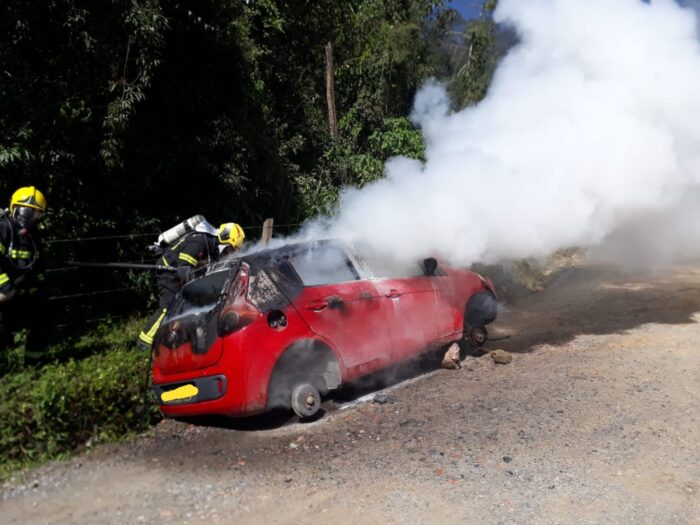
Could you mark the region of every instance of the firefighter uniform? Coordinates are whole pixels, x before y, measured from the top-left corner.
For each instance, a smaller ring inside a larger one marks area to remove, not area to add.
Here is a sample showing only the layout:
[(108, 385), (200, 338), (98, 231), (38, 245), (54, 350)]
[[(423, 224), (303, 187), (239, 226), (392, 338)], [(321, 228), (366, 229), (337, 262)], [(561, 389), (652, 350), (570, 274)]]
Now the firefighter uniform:
[(32, 228), (40, 219), (46, 209), (46, 199), (34, 186), (18, 189), (12, 198), (9, 212), (2, 212), (0, 219), (0, 350), (4, 350), (12, 344), (12, 333), (23, 328), (29, 328), (29, 333), (25, 346), (25, 361), (37, 361), (42, 355), (47, 343), (49, 323), (46, 318), (48, 312), (46, 295), (41, 285), (37, 270), (38, 248), (38, 241), (31, 233)]
[(171, 246), (167, 247), (160, 261), (163, 266), (176, 268), (178, 273), (164, 271), (160, 272), (157, 279), (159, 294), (159, 308), (149, 320), (145, 329), (140, 333), (138, 343), (141, 348), (151, 349), (156, 332), (167, 313), (168, 308), (181, 289), (192, 277), (194, 270), (199, 267), (213, 263), (221, 256), (227, 256), (241, 247), (245, 238), (244, 232), (240, 225), (231, 222), (221, 224), (217, 230), (204, 220), (195, 227), (204, 230), (196, 230), (187, 234)]
[(145, 329), (139, 334), (139, 345), (149, 349), (153, 343), (154, 336), (167, 312), (169, 306), (183, 286), (190, 280), (195, 269), (214, 262), (218, 257), (219, 253), (217, 237), (206, 233), (192, 232), (181, 239), (171, 247), (167, 247), (159, 263), (164, 266), (177, 268), (177, 272), (162, 271), (158, 274), (157, 281), (159, 296), (159, 308), (149, 320)]

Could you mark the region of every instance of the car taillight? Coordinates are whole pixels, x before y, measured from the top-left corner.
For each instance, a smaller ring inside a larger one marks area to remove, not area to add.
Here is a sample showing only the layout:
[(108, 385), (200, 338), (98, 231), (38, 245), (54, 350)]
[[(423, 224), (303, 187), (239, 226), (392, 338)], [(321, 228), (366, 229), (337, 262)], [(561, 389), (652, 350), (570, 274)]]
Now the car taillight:
[(486, 277), (483, 276), (477, 273), (476, 275), (478, 276), (482, 283), (494, 296), (495, 297), (497, 297), (495, 287), (493, 283), (490, 278)]
[(247, 295), (250, 280), (248, 264), (241, 265), (231, 296), (222, 310), (218, 320), (218, 331), (220, 336), (228, 335), (250, 324), (262, 316), (261, 312), (248, 300)]

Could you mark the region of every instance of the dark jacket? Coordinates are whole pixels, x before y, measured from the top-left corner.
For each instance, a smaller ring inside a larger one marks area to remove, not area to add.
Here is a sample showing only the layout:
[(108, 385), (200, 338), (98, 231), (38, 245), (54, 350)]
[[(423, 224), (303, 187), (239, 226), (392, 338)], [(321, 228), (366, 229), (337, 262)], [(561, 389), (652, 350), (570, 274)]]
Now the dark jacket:
[(38, 257), (38, 248), (36, 239), (32, 237), (28, 230), (21, 228), (6, 212), (0, 219), (0, 293), (7, 294), (14, 290), (27, 286), (30, 277), (34, 277), (36, 268), (35, 264)]
[(160, 261), (161, 265), (178, 268), (178, 272), (163, 272), (159, 274), (158, 279), (159, 290), (161, 298), (160, 303), (162, 308), (166, 308), (169, 303), (186, 282), (190, 281), (193, 269), (215, 262), (219, 256), (218, 239), (214, 236), (204, 233), (194, 232), (189, 234), (172, 246), (166, 249)]

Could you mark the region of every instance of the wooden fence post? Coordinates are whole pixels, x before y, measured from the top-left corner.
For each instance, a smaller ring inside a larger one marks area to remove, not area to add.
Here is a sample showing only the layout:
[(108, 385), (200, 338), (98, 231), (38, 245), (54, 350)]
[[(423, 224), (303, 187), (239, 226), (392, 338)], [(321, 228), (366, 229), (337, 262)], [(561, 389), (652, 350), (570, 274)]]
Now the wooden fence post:
[(261, 239), (263, 244), (268, 244), (272, 238), (274, 218), (269, 218), (264, 221), (262, 229), (262, 237)]

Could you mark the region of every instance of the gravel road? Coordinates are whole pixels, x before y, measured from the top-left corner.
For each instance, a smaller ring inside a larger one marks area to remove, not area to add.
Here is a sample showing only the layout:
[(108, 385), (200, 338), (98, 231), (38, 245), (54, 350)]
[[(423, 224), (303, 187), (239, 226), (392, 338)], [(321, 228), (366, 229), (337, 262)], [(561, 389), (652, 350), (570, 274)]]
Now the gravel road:
[(385, 395), (379, 404), (366, 391), (354, 392), (354, 398), (327, 405), (328, 413), (315, 423), (301, 424), (270, 417), (239, 421), (209, 421), (207, 425), (165, 421), (147, 434), (118, 445), (99, 446), (66, 462), (49, 464), (3, 484), (0, 496), (0, 524), (246, 523), (539, 523), (579, 523), (700, 524), (700, 267), (673, 267), (652, 275), (626, 275), (610, 268), (585, 266), (564, 271), (548, 289), (505, 307), (494, 330), (513, 338), (489, 345), (513, 353), (512, 364), (495, 365), (489, 355), (467, 358), (461, 370), (438, 370), (439, 355), (422, 361), (422, 374), (406, 372), (406, 367), (391, 372), (403, 380), (381, 391)]

